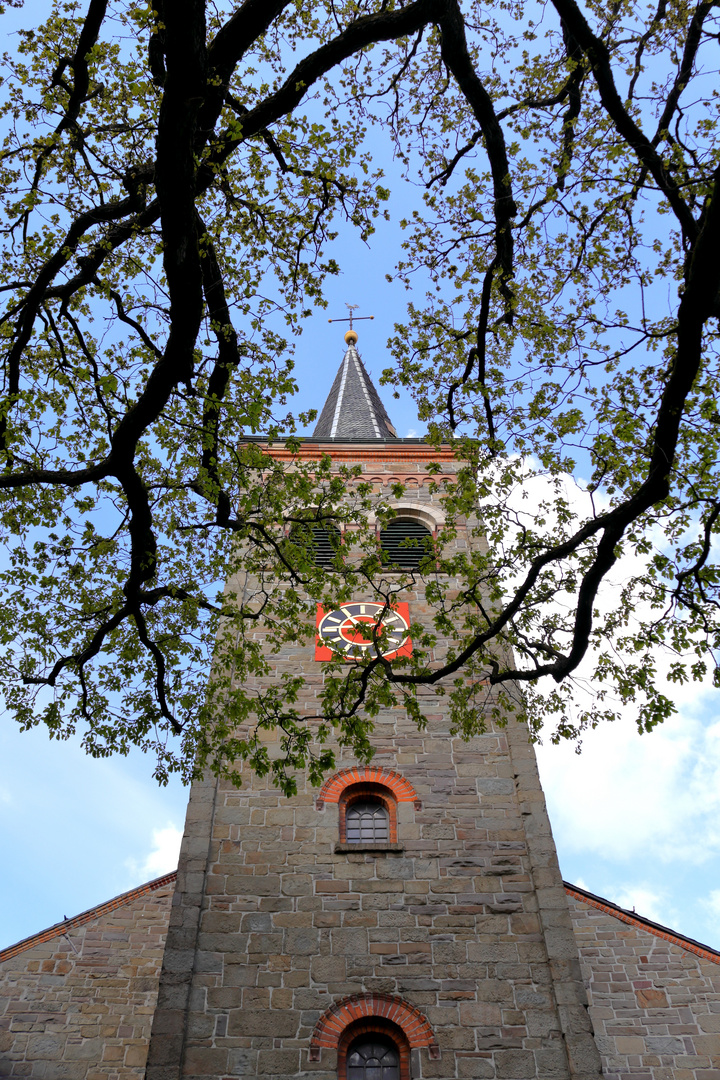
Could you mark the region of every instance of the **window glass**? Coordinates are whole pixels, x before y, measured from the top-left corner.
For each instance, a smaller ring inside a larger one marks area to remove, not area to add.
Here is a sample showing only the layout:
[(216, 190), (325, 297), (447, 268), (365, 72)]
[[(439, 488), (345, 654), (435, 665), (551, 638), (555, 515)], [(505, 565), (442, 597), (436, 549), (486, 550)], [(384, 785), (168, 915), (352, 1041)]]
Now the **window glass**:
[(383, 563), (406, 569), (417, 569), (422, 561), (431, 551), (432, 535), (426, 527), (416, 520), (407, 518), (395, 518), (381, 533), (380, 540)]
[(348, 808), (346, 814), (346, 843), (360, 843), (387, 842), (389, 838), (389, 815), (384, 805), (378, 801), (370, 801), (354, 802)]
[(369, 1036), (365, 1035), (352, 1044), (348, 1051), (347, 1066), (347, 1074), (348, 1080), (399, 1080), (399, 1055), (397, 1049), (390, 1041), (378, 1036)]

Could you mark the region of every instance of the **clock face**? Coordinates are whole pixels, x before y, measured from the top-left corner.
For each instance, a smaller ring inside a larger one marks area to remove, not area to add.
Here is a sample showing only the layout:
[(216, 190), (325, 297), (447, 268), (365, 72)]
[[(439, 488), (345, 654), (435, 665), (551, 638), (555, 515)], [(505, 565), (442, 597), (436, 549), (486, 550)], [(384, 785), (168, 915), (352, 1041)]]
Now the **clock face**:
[(361, 658), (376, 655), (377, 639), (381, 639), (382, 654), (387, 658), (410, 654), (411, 648), (409, 636), (409, 613), (407, 604), (398, 604), (391, 611), (379, 603), (358, 601), (345, 604), (335, 610), (327, 612), (318, 606), (316, 659), (329, 659), (339, 654), (349, 659)]

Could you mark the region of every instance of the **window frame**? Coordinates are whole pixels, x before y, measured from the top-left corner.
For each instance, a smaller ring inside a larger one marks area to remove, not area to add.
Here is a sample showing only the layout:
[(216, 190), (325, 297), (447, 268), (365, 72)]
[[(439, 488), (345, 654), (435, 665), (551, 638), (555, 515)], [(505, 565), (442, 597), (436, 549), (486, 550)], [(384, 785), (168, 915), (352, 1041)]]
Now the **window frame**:
[[(365, 799), (357, 799), (349, 801), (345, 811), (345, 831), (347, 844), (384, 843), (390, 842), (390, 816), (389, 811), (384, 801), (373, 796)], [(372, 832), (372, 839), (363, 838), (364, 829), (362, 816), (357, 823), (358, 840), (351, 839), (350, 821), (361, 806), (371, 810)], [(387, 835), (380, 837), (376, 836), (380, 816), (384, 822), (383, 832)]]
[(370, 1041), (374, 1036), (390, 1042), (398, 1052), (399, 1060), (399, 1080), (411, 1080), (410, 1059), (410, 1046), (407, 1036), (400, 1026), (382, 1017), (370, 1016), (349, 1024), (342, 1033), (338, 1041), (337, 1074), (339, 1080), (348, 1080), (348, 1058), (352, 1045), (364, 1036)]
[[(385, 1052), (390, 1051), (394, 1053), (396, 1060), (393, 1064), (396, 1070), (398, 1080), (400, 1080), (400, 1051), (394, 1040), (384, 1033), (364, 1032), (355, 1037), (349, 1044), (345, 1053), (345, 1059), (346, 1069), (349, 1074), (351, 1068), (350, 1059), (353, 1055), (359, 1052), (361, 1048), (367, 1048), (374, 1045), (384, 1048)], [(363, 1073), (367, 1072), (367, 1067), (363, 1065)]]
[[(397, 802), (391, 790), (380, 783), (366, 781), (355, 784), (349, 785), (343, 790), (339, 800), (339, 842), (350, 850), (367, 848), (386, 849), (391, 846), (397, 846)], [(383, 806), (388, 815), (388, 840), (376, 842), (352, 842), (347, 840), (347, 813), (351, 806), (358, 802), (378, 802)]]

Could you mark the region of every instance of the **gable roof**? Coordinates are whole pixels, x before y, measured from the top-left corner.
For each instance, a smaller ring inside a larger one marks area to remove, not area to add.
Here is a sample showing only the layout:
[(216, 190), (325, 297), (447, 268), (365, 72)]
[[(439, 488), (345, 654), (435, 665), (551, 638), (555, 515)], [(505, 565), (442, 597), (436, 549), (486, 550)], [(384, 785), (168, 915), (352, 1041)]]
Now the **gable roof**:
[(396, 432), (388, 416), (377, 391), (353, 343), (350, 343), (345, 354), (313, 433), (313, 438), (329, 438), (348, 441), (359, 440), (383, 440), (397, 438)]
[(66, 935), (69, 931), (136, 900), (176, 881), (178, 872), (174, 871), (146, 883), (62, 922), (58, 923), (0, 951), (0, 962), (10, 959), (18, 954), (57, 937)]
[(625, 923), (645, 931), (715, 963), (720, 965), (720, 951), (684, 936), (662, 925), (622, 908), (608, 900), (567, 882), (563, 882), (567, 894)]

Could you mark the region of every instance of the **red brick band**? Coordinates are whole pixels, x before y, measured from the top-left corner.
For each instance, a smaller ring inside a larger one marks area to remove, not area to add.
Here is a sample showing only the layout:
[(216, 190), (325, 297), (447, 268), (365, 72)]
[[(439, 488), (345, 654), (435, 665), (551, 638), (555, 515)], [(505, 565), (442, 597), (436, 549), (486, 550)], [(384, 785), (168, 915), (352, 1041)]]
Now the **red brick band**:
[(287, 449), (282, 442), (263, 449), (274, 460), (291, 461), (296, 458), (308, 460), (319, 460), (325, 456), (331, 456), (334, 462), (358, 461), (363, 462), (407, 462), (417, 464), (441, 461), (450, 462), (457, 460), (456, 452), (446, 444), (438, 447), (427, 444), (404, 445), (387, 442), (379, 444), (316, 444), (302, 443), (297, 451)]
[(419, 802), (418, 796), (410, 783), (396, 771), (379, 767), (365, 766), (360, 766), (343, 770), (328, 779), (323, 785), (318, 796), (318, 803), (338, 803), (345, 789), (351, 785), (362, 783), (375, 783), (383, 785), (390, 790), (397, 802)]
[(427, 1047), (431, 1049), (431, 1056), (436, 1056), (437, 1044), (430, 1024), (421, 1012), (398, 997), (382, 993), (367, 993), (349, 996), (336, 1003), (321, 1016), (316, 1025), (310, 1043), (310, 1050), (318, 1052), (321, 1048), (336, 1049), (347, 1026), (368, 1018), (383, 1019), (397, 1025), (406, 1037), (410, 1048)]

